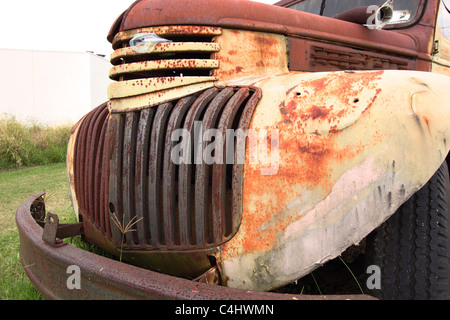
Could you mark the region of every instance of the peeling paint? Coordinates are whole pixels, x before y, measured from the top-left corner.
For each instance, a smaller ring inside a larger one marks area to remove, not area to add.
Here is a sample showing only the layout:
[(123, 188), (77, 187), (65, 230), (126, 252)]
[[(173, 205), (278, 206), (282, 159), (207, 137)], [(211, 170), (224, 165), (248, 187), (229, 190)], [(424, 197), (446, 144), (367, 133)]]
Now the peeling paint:
[[(390, 215), (413, 193), (426, 183), (445, 158), (449, 148), (444, 143), (450, 133), (446, 130), (450, 115), (446, 107), (434, 108), (428, 102), (445, 97), (446, 87), (440, 76), (414, 72), (375, 72), (295, 74), (281, 75), (255, 83), (265, 93), (253, 117), (251, 128), (277, 128), (279, 132), (279, 172), (272, 176), (260, 176), (258, 165), (246, 162), (244, 174), (243, 216), (239, 232), (221, 248), (221, 261), (224, 276), (229, 277), (226, 285), (264, 290), (285, 284), (309, 272), (322, 263), (336, 256), (353, 243), (359, 242)], [(429, 131), (425, 136), (416, 129), (416, 116)], [(248, 269), (250, 259), (255, 260), (255, 269)], [(278, 93), (268, 90), (276, 84)], [(416, 165), (418, 160), (422, 164), (419, 169)]]

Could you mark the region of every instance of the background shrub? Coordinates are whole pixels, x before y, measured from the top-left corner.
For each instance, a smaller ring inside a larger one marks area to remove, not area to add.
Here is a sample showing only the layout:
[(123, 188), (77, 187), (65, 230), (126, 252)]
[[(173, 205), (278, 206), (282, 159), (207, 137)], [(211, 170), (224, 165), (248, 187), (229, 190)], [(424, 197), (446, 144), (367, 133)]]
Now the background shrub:
[(0, 117), (0, 169), (4, 169), (19, 168), (25, 166), (43, 165), (62, 162), (66, 160), (67, 147), (70, 135), (72, 124), (52, 126), (36, 122), (28, 122), (26, 123), (18, 121), (15, 117), (5, 114)]

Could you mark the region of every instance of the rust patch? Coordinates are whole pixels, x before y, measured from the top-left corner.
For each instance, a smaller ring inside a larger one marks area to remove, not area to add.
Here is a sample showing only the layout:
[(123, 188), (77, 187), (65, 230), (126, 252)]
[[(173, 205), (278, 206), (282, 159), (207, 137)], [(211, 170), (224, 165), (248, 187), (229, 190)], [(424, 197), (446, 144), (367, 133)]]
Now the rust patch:
[[(341, 119), (357, 111), (357, 104), (360, 103), (360, 93), (367, 88), (375, 89), (375, 94), (370, 102), (368, 102), (363, 112), (371, 107), (381, 90), (380, 88), (375, 88), (376, 82), (385, 71), (377, 71), (379, 72), (357, 73), (352, 74), (351, 82), (345, 78), (341, 79), (342, 74), (338, 73), (328, 76), (308, 81), (298, 86), (295, 86), (287, 90), (287, 105), (284, 101), (280, 107), (280, 111), (284, 119), (289, 119), (289, 122), (307, 121), (308, 119), (329, 121), (327, 122), (332, 126), (339, 123)], [(329, 101), (330, 97), (333, 97), (340, 108), (335, 107)], [(306, 103), (311, 103), (311, 106), (307, 106)]]
[[(287, 203), (292, 200), (293, 195), (302, 196), (295, 191), (300, 183), (311, 190), (318, 186), (322, 187), (324, 195), (330, 192), (332, 186), (330, 182), (332, 170), (330, 164), (331, 160), (342, 160), (353, 153), (348, 149), (339, 149), (336, 145), (336, 138), (339, 133), (332, 135), (310, 135), (295, 129), (292, 133), (287, 133), (291, 123), (278, 123), (280, 130), (280, 138), (278, 142), (280, 151), (280, 157), (285, 164), (301, 164), (301, 166), (291, 165), (280, 166), (278, 173), (272, 176), (261, 176), (260, 168), (256, 167), (246, 171), (245, 175), (244, 196), (244, 205), (249, 204), (255, 211), (244, 215), (246, 230), (246, 235), (242, 244), (244, 251), (250, 252), (267, 250), (276, 243), (276, 235), (296, 219), (295, 214), (286, 216), (283, 220), (276, 219), (276, 223), (264, 227), (274, 214), (281, 212), (285, 209)], [(267, 193), (271, 189), (272, 197)], [(253, 195), (261, 195), (257, 198)]]
[(287, 56), (285, 38), (279, 35), (239, 30), (224, 29), (222, 35), (216, 38), (216, 42), (220, 45), (220, 52), (214, 53), (212, 57), (220, 62), (219, 68), (212, 70), (212, 75), (217, 77), (222, 81), (226, 81), (237, 77), (256, 76), (274, 74), (278, 74), (288, 72), (287, 63)]
[(277, 45), (278, 44), (277, 41), (272, 38), (264, 36), (260, 36), (258, 35), (254, 38), (257, 43), (263, 47), (265, 47), (269, 48)]
[[(329, 77), (308, 81), (288, 90), (290, 96), (277, 107), (282, 117), (271, 129), (279, 129), (279, 140), (276, 144), (279, 148), (279, 168), (277, 174), (266, 176), (261, 175), (261, 166), (246, 163), (245, 172), (243, 201), (244, 211), (240, 234), (241, 238), (227, 248), (229, 254), (269, 251), (277, 242), (277, 236), (291, 224), (301, 218), (296, 210), (289, 211), (288, 204), (295, 198), (308, 197), (302, 192), (312, 192), (319, 198), (323, 198), (330, 193), (337, 177), (333, 175), (333, 168), (339, 163), (350, 160), (365, 150), (370, 145), (378, 144), (381, 140), (381, 133), (377, 131), (365, 145), (361, 140), (357, 139), (343, 146), (337, 143), (344, 130), (339, 122), (363, 116), (372, 106), (381, 90), (375, 87), (384, 71), (357, 74), (353, 74), (351, 78), (342, 74), (336, 74)], [(368, 88), (373, 91), (373, 96), (362, 98), (361, 93)], [(321, 132), (317, 128), (321, 126), (328, 129)], [(331, 95), (334, 99), (333, 105), (328, 101)], [(247, 160), (249, 153), (255, 151), (248, 149)], [(307, 104), (314, 100), (316, 104)]]
[(329, 108), (316, 106), (312, 106), (308, 111), (308, 112), (306, 115), (306, 117), (302, 117), (304, 120), (310, 117), (313, 119), (326, 119), (330, 112), (330, 109), (333, 107)]

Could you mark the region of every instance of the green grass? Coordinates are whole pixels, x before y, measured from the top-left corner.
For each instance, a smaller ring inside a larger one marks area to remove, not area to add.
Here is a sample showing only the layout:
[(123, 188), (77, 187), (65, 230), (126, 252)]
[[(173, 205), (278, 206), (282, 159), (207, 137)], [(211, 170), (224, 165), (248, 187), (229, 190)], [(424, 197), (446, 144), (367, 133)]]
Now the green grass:
[(34, 121), (26, 122), (19, 122), (12, 116), (5, 114), (0, 116), (0, 299), (28, 300), (43, 299), (40, 294), (31, 283), (27, 277), (20, 262), (19, 251), (19, 237), (15, 222), (15, 212), (23, 201), (29, 197), (40, 192), (46, 192), (46, 206), (47, 210), (57, 213), (64, 222), (74, 222), (75, 218), (73, 212), (68, 192), (65, 163), (68, 143), (72, 124), (51, 126)]
[(30, 300), (43, 299), (40, 294), (31, 283), (25, 273), (19, 259), (19, 238), (17, 228), (15, 222), (15, 212), (22, 202), (30, 196), (42, 192), (46, 192), (45, 202), (47, 210), (56, 213), (60, 218), (61, 223), (75, 222), (75, 218), (68, 192), (65, 163), (55, 164), (0, 172), (0, 299), (4, 300), (8, 299), (19, 300)]

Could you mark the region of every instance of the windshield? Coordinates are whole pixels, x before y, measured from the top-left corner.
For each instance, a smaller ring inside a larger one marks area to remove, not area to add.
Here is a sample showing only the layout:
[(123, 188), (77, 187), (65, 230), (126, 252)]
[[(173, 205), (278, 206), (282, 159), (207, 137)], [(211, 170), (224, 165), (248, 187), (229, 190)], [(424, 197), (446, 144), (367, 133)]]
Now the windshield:
[[(363, 6), (378, 5), (384, 4), (387, 0), (303, 0), (287, 7), (289, 8), (297, 10), (325, 16), (332, 17), (347, 10)], [(411, 21), (416, 15), (420, 1), (421, 0), (394, 0), (394, 10), (399, 10), (403, 11), (408, 10), (410, 14), (409, 19), (400, 21), (403, 22)]]

